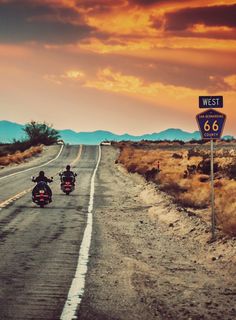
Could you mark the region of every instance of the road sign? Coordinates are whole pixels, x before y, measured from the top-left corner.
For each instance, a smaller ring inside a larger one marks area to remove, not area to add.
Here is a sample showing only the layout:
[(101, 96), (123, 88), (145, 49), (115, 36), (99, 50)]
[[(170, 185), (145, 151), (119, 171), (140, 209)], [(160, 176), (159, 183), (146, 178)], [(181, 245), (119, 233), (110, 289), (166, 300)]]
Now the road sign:
[(209, 109), (199, 114), (197, 114), (196, 119), (201, 133), (202, 139), (209, 139), (207, 140), (214, 139), (220, 139), (222, 134), (226, 118), (226, 115), (213, 109)]
[(199, 108), (223, 108), (223, 96), (199, 96)]

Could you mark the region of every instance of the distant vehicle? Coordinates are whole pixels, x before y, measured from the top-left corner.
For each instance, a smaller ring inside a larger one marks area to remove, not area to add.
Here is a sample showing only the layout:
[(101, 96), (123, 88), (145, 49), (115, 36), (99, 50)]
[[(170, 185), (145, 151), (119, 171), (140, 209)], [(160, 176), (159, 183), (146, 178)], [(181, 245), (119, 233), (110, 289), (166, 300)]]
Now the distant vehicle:
[(61, 140), (57, 140), (57, 144), (62, 145), (66, 144), (65, 143), (64, 141), (60, 139)]
[(100, 144), (100, 145), (105, 146), (111, 146), (112, 142), (111, 144), (111, 141), (102, 141)]

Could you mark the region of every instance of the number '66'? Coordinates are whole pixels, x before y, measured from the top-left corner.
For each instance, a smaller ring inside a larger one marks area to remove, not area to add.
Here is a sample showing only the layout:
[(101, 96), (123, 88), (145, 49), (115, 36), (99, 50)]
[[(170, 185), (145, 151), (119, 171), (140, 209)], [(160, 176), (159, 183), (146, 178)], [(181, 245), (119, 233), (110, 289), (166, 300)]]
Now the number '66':
[(217, 131), (219, 130), (219, 126), (216, 119), (215, 121), (214, 121), (211, 128), (211, 124), (210, 126), (209, 121), (207, 120), (204, 125), (204, 130), (207, 132), (211, 130), (212, 129), (213, 131)]

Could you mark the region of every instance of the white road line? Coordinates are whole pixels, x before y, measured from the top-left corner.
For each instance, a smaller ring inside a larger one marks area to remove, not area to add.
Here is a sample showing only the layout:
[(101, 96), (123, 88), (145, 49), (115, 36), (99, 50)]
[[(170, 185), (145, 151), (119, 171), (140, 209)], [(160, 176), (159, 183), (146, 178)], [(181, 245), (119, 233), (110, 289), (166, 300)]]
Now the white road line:
[(89, 257), (89, 253), (91, 242), (92, 233), (93, 215), (92, 211), (93, 211), (94, 200), (95, 186), (95, 178), (101, 158), (101, 148), (99, 145), (99, 151), (97, 163), (95, 168), (91, 179), (89, 204), (88, 208), (87, 223), (84, 233), (83, 238), (80, 249), (79, 254), (78, 262), (76, 272), (73, 280), (61, 315), (60, 320), (68, 320), (77, 319), (76, 313), (81, 301), (82, 297), (84, 293), (85, 283), (85, 278), (87, 271), (87, 266)]
[(47, 165), (56, 160), (57, 160), (61, 153), (64, 147), (64, 145), (62, 145), (59, 152), (56, 157), (52, 159), (46, 163), (38, 166), (31, 167), (31, 168), (16, 172), (17, 173), (13, 173), (0, 178), (0, 180), (2, 180), (12, 176), (14, 176), (21, 173), (29, 171), (33, 169), (39, 168)]

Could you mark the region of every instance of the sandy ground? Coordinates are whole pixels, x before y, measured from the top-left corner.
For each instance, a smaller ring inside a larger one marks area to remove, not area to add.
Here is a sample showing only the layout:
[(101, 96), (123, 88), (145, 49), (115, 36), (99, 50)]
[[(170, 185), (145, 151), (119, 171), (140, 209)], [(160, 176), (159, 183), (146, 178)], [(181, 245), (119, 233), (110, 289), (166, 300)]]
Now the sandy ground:
[(218, 319), (231, 320), (236, 319), (236, 280), (235, 239), (228, 239), (218, 234), (218, 240), (213, 243), (208, 243), (210, 236), (210, 226), (192, 212), (176, 207), (168, 196), (156, 190), (154, 185), (146, 183), (141, 176), (129, 174), (115, 162), (118, 151), (110, 147), (103, 147), (102, 161), (98, 173), (96, 188), (94, 228), (85, 292), (78, 314), (79, 319), (117, 320), (186, 319)]

